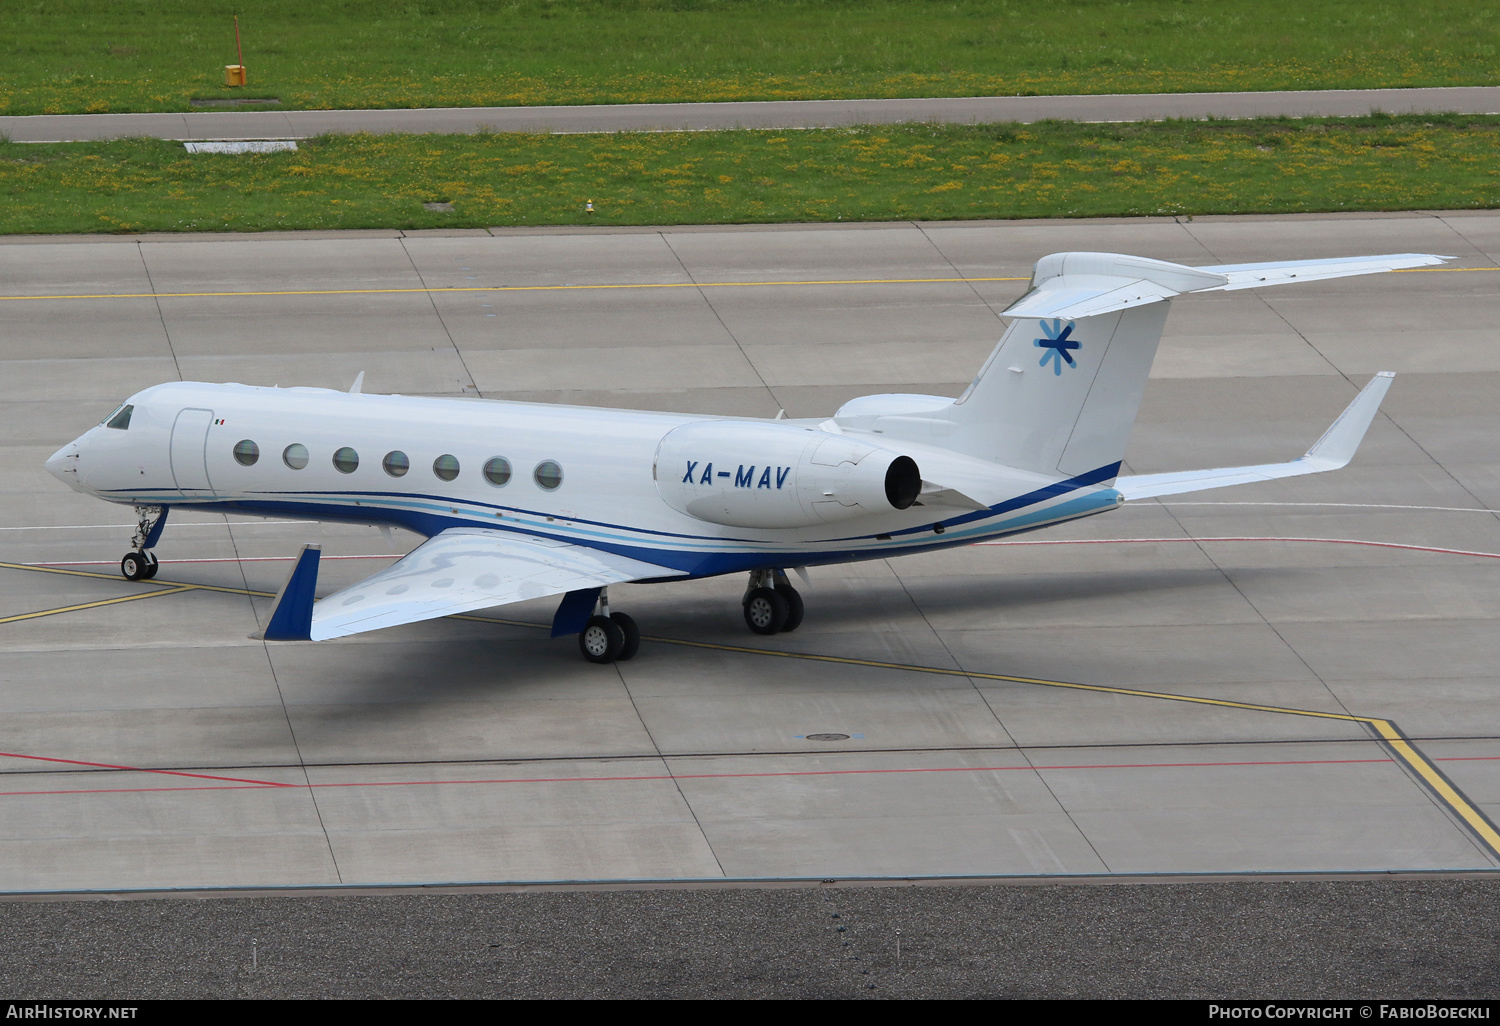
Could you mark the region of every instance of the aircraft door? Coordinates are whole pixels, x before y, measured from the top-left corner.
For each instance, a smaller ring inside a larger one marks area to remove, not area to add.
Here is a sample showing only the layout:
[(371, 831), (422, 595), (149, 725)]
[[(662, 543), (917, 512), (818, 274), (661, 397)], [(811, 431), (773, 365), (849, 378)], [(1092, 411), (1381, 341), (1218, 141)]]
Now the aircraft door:
[(170, 463), (176, 486), (187, 498), (211, 494), (213, 490), (206, 467), (206, 447), (208, 431), (214, 418), (213, 411), (201, 409), (187, 409), (179, 412), (173, 426), (170, 445)]

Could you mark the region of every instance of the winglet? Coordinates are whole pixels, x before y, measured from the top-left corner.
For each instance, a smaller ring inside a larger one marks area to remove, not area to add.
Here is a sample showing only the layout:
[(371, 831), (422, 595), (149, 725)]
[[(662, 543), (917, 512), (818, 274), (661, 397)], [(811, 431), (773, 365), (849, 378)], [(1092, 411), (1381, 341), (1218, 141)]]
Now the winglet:
[(321, 546), (308, 544), (301, 551), (289, 577), (276, 596), (271, 615), (264, 632), (251, 636), (257, 640), (280, 641), (311, 640), (310, 632)]
[(349, 394), (361, 394), (363, 382), (366, 373), (361, 369), (349, 390)]
[(1382, 371), (1372, 378), (1345, 410), (1303, 457), (1304, 461), (1318, 464), (1318, 470), (1335, 470), (1346, 466), (1354, 456), (1395, 377), (1393, 372)]

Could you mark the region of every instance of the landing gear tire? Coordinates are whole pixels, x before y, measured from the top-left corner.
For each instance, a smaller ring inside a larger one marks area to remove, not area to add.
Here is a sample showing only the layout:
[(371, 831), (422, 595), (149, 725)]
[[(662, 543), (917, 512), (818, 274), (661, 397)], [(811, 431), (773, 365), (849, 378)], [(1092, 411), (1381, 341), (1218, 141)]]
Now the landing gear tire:
[(764, 587), (753, 588), (746, 596), (743, 605), (745, 622), (752, 632), (763, 635), (773, 635), (783, 630), (788, 620), (789, 610), (787, 601), (776, 589)]
[(776, 593), (781, 596), (788, 606), (788, 612), (785, 622), (781, 628), (781, 632), (790, 632), (796, 630), (803, 621), (805, 607), (799, 592), (786, 582), (778, 582), (775, 586)]
[(159, 564), (156, 558), (148, 553), (141, 551), (133, 551), (125, 555), (122, 559), (120, 565), (122, 575), (128, 580), (133, 581), (146, 580), (154, 577), (159, 568)]
[(620, 625), (612, 618), (597, 615), (590, 618), (579, 636), (580, 651), (588, 661), (599, 664), (608, 664), (619, 658), (626, 645), (625, 634)]
[(623, 642), (618, 654), (614, 657), (618, 661), (628, 661), (637, 654), (640, 644), (640, 632), (633, 618), (626, 614), (619, 612), (609, 613), (609, 619), (613, 621), (621, 631), (623, 636)]

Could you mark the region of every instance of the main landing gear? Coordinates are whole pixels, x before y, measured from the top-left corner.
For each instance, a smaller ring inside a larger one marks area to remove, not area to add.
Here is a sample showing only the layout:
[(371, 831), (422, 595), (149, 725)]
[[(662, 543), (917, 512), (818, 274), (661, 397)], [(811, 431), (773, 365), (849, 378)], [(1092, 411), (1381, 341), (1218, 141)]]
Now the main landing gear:
[(133, 549), (122, 558), (120, 565), (122, 575), (130, 581), (147, 580), (155, 577), (159, 569), (159, 562), (156, 556), (150, 551), (159, 539), (167, 516), (167, 509), (163, 507), (136, 507), (139, 521), (131, 543)]
[(803, 620), (804, 604), (800, 595), (790, 584), (783, 569), (751, 571), (743, 603), (745, 622), (753, 633), (768, 635), (796, 630)]
[(595, 615), (590, 618), (579, 635), (579, 649), (587, 661), (600, 664), (629, 660), (635, 656), (640, 647), (640, 634), (634, 619), (622, 612), (609, 612), (607, 588), (601, 590)]

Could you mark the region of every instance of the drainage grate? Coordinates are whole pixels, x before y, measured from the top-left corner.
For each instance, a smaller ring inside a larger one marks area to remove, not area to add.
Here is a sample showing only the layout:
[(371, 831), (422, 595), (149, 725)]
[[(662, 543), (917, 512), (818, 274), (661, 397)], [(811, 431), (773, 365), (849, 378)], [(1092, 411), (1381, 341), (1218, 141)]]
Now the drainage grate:
[(808, 740), (829, 742), (834, 741), (841, 741), (850, 739), (850, 735), (842, 733), (816, 733), (806, 735), (804, 738)]

